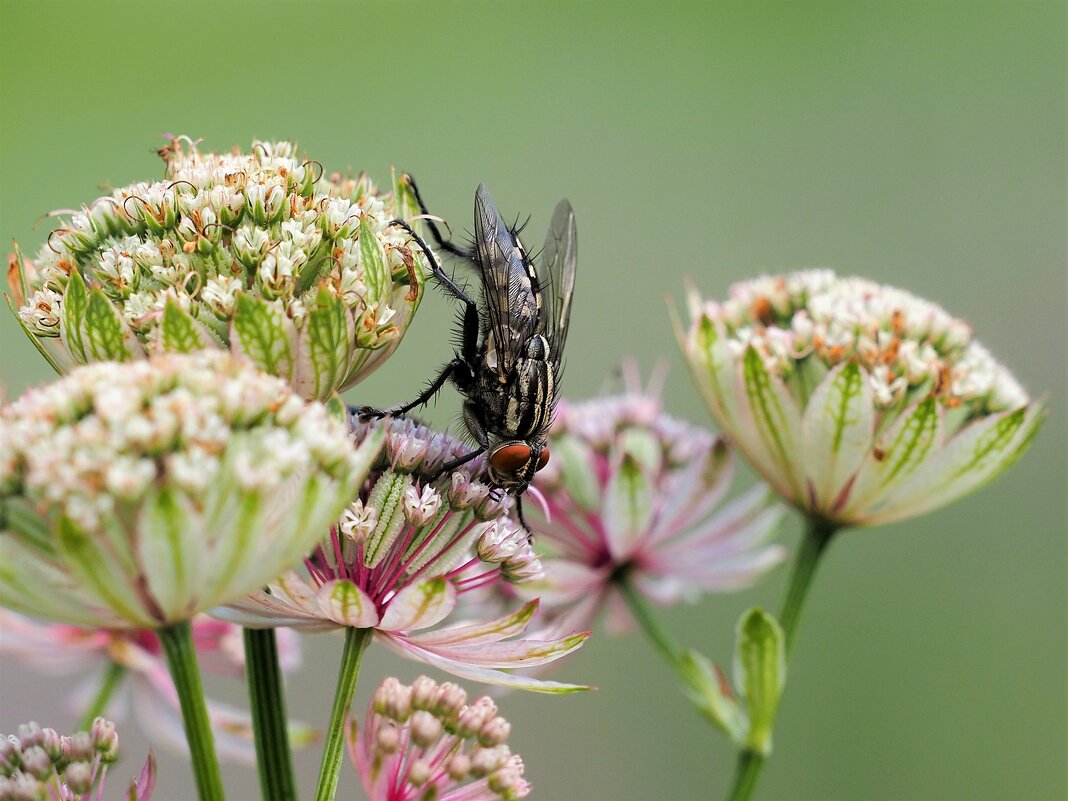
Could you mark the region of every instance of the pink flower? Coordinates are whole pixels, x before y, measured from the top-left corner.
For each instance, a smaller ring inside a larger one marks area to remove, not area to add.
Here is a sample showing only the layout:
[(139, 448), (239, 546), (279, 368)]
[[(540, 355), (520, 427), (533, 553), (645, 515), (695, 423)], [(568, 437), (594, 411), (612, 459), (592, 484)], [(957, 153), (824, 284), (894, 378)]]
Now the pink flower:
[(538, 545), (548, 545), (557, 556), (543, 560), (545, 579), (529, 583), (527, 590), (540, 594), (553, 630), (588, 627), (603, 608), (610, 608), (610, 625), (624, 628), (630, 620), (616, 586), (623, 577), (650, 599), (666, 605), (707, 592), (724, 592), (746, 588), (786, 556), (782, 546), (766, 544), (783, 511), (770, 501), (767, 489), (761, 486), (723, 505), (730, 483), (733, 459), (724, 438), (665, 414), (656, 395), (633, 388), (624, 394), (577, 404), (561, 403), (549, 443), (554, 458), (538, 478), (545, 501), (543, 513), (530, 515)]
[(512, 726), (500, 715), (492, 699), (484, 696), (468, 705), (465, 691), (453, 683), (438, 684), (423, 675), (408, 687), (392, 677), (384, 679), (369, 705), (362, 727), (351, 718), (346, 733), (349, 752), (370, 801), (420, 801), (431, 798), (440, 801), (510, 801), (528, 796), (531, 787), (523, 777), (523, 761), (505, 745)]
[[(288, 572), (262, 590), (213, 613), (251, 628), (286, 626), (307, 631), (325, 631), (346, 628), (374, 628), (377, 640), (404, 656), (471, 680), (541, 692), (559, 693), (585, 689), (576, 685), (542, 681), (504, 671), (547, 664), (579, 648), (589, 634), (572, 632), (547, 639), (515, 639), (525, 631), (538, 606), (535, 600), (497, 619), (435, 629), (450, 616), (461, 594), (539, 576), (542, 571), (523, 531), (505, 516), (512, 500), (477, 480), (483, 466), (478, 460), (441, 476), (440, 466), (465, 451), (463, 443), (407, 420), (395, 419), (376, 424), (387, 426), (385, 449), (356, 500), (305, 563), (306, 574)], [(358, 425), (357, 438), (365, 437), (371, 426)]]
[[(118, 716), (127, 706), (127, 694), (132, 695), (134, 713), (142, 729), (157, 743), (182, 753), (188, 752), (177, 695), (168, 673), (158, 638), (151, 630), (85, 629), (69, 625), (39, 622), (0, 607), (0, 655), (12, 657), (32, 669), (54, 675), (93, 674), (75, 692), (70, 702), (79, 711), (86, 709), (111, 670), (121, 669), (121, 685), (104, 708)], [(193, 633), (201, 665), (211, 672), (239, 677), (243, 674), (244, 656), (240, 627), (205, 616), (198, 616), (192, 621)], [(248, 712), (210, 699), (208, 708), (220, 757), (251, 765), (255, 758)], [(299, 637), (293, 632), (278, 630), (278, 642), (283, 670), (294, 670), (300, 663)], [(306, 745), (315, 739), (314, 729), (295, 722), (289, 727), (293, 745)]]

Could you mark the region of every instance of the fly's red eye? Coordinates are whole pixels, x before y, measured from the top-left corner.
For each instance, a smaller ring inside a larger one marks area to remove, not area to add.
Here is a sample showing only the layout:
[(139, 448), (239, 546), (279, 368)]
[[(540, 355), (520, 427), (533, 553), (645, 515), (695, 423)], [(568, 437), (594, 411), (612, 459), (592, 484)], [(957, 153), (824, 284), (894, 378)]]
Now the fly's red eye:
[(501, 447), (490, 456), (489, 460), (493, 468), (501, 474), (510, 474), (519, 471), (529, 460), (531, 456), (531, 450), (528, 446), (521, 444), (512, 444)]
[(540, 471), (542, 469), (548, 464), (550, 456), (550, 452), (548, 448), (544, 448), (539, 455), (538, 462), (536, 470)]

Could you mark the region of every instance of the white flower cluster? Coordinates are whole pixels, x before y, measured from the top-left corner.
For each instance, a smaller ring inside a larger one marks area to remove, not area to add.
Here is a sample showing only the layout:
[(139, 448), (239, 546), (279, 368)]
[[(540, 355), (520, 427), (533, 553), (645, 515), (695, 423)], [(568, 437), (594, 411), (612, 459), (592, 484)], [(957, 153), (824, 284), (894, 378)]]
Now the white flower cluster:
[(807, 270), (780, 276), (766, 276), (732, 285), (726, 302), (707, 302), (700, 311), (725, 325), (730, 350), (739, 357), (751, 346), (760, 354), (768, 371), (790, 382), (797, 372), (799, 362), (813, 354), (827, 369), (853, 359), (866, 369), (877, 407), (895, 406), (916, 387), (930, 387), (948, 408), (966, 405), (981, 413), (1017, 408), (1028, 404), (1028, 395), (1007, 370), (980, 344), (972, 339), (971, 327), (934, 304), (905, 291), (856, 277), (840, 278), (829, 270)]
[(172, 488), (194, 501), (203, 498), (215, 480), (233, 480), (240, 489), (269, 495), (290, 485), (292, 478), (320, 471), (337, 478), (354, 467), (356, 455), (348, 441), (344, 423), (329, 416), (324, 407), (302, 401), (279, 379), (248, 368), (221, 352), (205, 351), (191, 356), (165, 355), (127, 365), (106, 362), (90, 365), (57, 382), (28, 393), (0, 413), (0, 498), (19, 495), (43, 511), (57, 512), (91, 532), (124, 507), (133, 509), (150, 488)]
[[(64, 353), (56, 361), (78, 363), (141, 355), (146, 352), (234, 346), (253, 356), (261, 368), (300, 383), (294, 361), (331, 362), (328, 377), (315, 376), (315, 388), (304, 396), (324, 398), (332, 391), (350, 385), (380, 362), (379, 356), (364, 365), (370, 351), (391, 352), (401, 338), (420, 299), (427, 259), (404, 230), (389, 223), (416, 213), (403, 179), (398, 191), (381, 196), (366, 175), (322, 177), (322, 166), (299, 155), (291, 142), (254, 142), (250, 153), (203, 153), (182, 136), (160, 151), (166, 166), (163, 180), (128, 185), (90, 203), (52, 233), (34, 261), (18, 258), (12, 288), (24, 327), (52, 350), (58, 337)], [(100, 324), (102, 319), (118, 332), (105, 347)], [(94, 311), (91, 298), (97, 291), (106, 302)], [(319, 340), (307, 345), (300, 336), (306, 332)], [(243, 295), (258, 302), (256, 307), (239, 302)], [(321, 319), (308, 321), (319, 310)]]

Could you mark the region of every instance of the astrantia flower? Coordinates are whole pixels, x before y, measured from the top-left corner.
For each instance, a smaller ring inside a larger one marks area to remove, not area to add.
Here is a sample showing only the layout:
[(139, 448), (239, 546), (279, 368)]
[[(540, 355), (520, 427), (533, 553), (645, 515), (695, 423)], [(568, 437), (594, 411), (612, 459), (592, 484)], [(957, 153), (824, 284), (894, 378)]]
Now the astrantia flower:
[(531, 787), (523, 777), (524, 762), (505, 745), (512, 728), (489, 697), (483, 696), (468, 705), (465, 690), (452, 683), (439, 684), (422, 675), (409, 686), (392, 677), (385, 679), (374, 694), (362, 725), (352, 718), (346, 731), (349, 752), (370, 801), (510, 801), (528, 796)]
[(405, 419), (387, 419), (377, 424), (355, 424), (358, 442), (376, 430), (386, 429), (386, 447), (358, 496), (306, 563), (307, 575), (290, 572), (250, 596), (215, 614), (251, 627), (289, 626), (304, 631), (375, 628), (377, 639), (404, 656), (477, 681), (545, 692), (562, 692), (581, 688), (507, 673), (502, 670), (550, 663), (581, 646), (589, 633), (573, 633), (548, 640), (508, 640), (525, 632), (538, 604), (532, 601), (502, 619), (430, 630), (448, 618), (461, 594), (503, 582), (520, 582), (540, 575), (541, 569), (523, 531), (505, 516), (513, 500), (477, 480), (485, 465), (480, 458), (439, 477), (441, 465), (466, 451), (464, 443)]
[[(158, 637), (152, 631), (136, 630), (86, 629), (64, 624), (41, 622), (0, 608), (0, 656), (11, 658), (44, 675), (81, 675), (90, 677), (75, 690), (69, 705), (79, 716), (105, 685), (118, 679), (102, 712), (116, 718), (130, 705), (141, 728), (156, 742), (181, 753), (188, 753), (175, 687), (168, 673)], [(209, 672), (241, 678), (244, 672), (244, 654), (241, 631), (237, 626), (202, 615), (191, 622), (199, 663)], [(208, 698), (206, 703), (219, 757), (251, 764), (255, 758), (249, 712)], [(299, 636), (285, 628), (277, 631), (280, 665), (283, 671), (295, 669), (300, 663)], [(298, 747), (314, 741), (315, 731), (302, 723), (289, 724), (290, 741)]]
[(563, 618), (553, 626), (586, 627), (607, 604), (616, 628), (627, 622), (615, 585), (623, 577), (640, 591), (663, 605), (704, 592), (723, 592), (747, 587), (786, 556), (782, 546), (766, 544), (782, 513), (781, 507), (768, 502), (769, 491), (761, 486), (724, 505), (723, 500), (729, 488), (733, 461), (723, 438), (665, 414), (657, 397), (640, 391), (635, 380), (632, 390), (624, 394), (583, 403), (560, 403), (550, 438), (553, 459), (538, 477), (549, 517), (533, 512), (530, 522), (540, 544), (548, 544), (557, 557), (544, 560), (546, 579), (530, 584), (530, 592), (541, 592), (544, 608)]
[(189, 619), (197, 612), (242, 596), (300, 560), (354, 496), (382, 440), (372, 436), (358, 452), (348, 436), (345, 423), (330, 416), (322, 405), (302, 401), (287, 384), (217, 351), (192, 355), (161, 354), (151, 360), (122, 364), (108, 362), (87, 366), (48, 386), (30, 392), (0, 413), (0, 604), (32, 615), (95, 628), (155, 628)]
[[(61, 736), (55, 730), (32, 723), (20, 725), (16, 735), (0, 735), (0, 801), (103, 801), (109, 767), (119, 758), (119, 744), (114, 723), (98, 716), (88, 732), (80, 732), (70, 736)], [(156, 762), (151, 750), (138, 778), (131, 782), (122, 798), (128, 801), (148, 801), (153, 793), (156, 775)]]
[(264, 371), (286, 378), (303, 397), (322, 399), (357, 382), (387, 358), (398, 345), (420, 301), (427, 267), (424, 255), (404, 230), (389, 223), (396, 218), (411, 218), (417, 210), (403, 181), (392, 194), (380, 195), (367, 177), (322, 176), (321, 166), (299, 154), (290, 142), (254, 142), (250, 153), (202, 154), (190, 140), (179, 136), (160, 152), (165, 162), (164, 180), (132, 184), (91, 202), (55, 231), (33, 262), (13, 256), (11, 286), (21, 323), (58, 369), (100, 360), (126, 360), (161, 350), (186, 352), (205, 347), (230, 348), (247, 356)]
[(973, 339), (970, 328), (932, 303), (903, 291), (858, 278), (840, 278), (825, 269), (757, 279), (733, 285), (725, 302), (702, 302), (694, 294), (690, 299), (692, 325), (680, 336), (695, 379), (716, 419), (757, 470), (783, 495), (806, 513), (836, 524), (867, 525), (902, 519), (942, 506), (994, 479), (1027, 449), (1042, 419), (1042, 403), (1032, 401), (1010, 373)]

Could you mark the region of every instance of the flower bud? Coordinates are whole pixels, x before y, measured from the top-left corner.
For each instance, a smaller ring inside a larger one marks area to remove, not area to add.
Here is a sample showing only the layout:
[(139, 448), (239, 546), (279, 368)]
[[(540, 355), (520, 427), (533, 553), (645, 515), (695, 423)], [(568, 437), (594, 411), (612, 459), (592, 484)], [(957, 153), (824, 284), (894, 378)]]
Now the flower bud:
[(441, 737), (443, 730), (441, 722), (427, 711), (419, 710), (412, 714), (410, 722), (410, 731), (413, 743), (424, 749), (431, 747)]
[(439, 686), (434, 680), (424, 676), (420, 676), (411, 684), (411, 700), (412, 708), (416, 710), (424, 710), (433, 711), (439, 692)]
[(53, 774), (53, 765), (49, 756), (41, 746), (33, 745), (24, 749), (22, 753), (22, 771), (42, 781), (46, 780)]
[(93, 777), (93, 767), (89, 762), (77, 761), (68, 765), (64, 771), (63, 778), (65, 784), (75, 793), (83, 794), (88, 793), (92, 789)]
[(0, 775), (9, 776), (21, 765), (21, 754), (22, 750), (19, 742), (15, 737), (5, 736), (0, 739)]
[(117, 759), (119, 742), (115, 724), (109, 720), (98, 716), (92, 723), (89, 734), (94, 748), (99, 755), (102, 762), (107, 763), (113, 762)]

